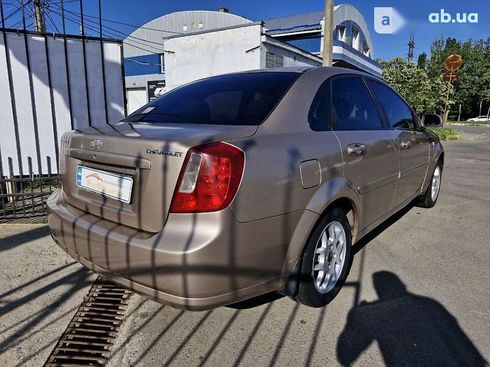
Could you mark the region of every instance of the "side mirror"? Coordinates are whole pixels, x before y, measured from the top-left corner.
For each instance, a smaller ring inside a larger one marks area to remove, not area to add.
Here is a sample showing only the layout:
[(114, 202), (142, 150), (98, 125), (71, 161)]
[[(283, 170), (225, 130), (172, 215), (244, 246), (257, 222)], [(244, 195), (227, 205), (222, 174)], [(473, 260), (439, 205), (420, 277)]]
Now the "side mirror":
[(440, 115), (434, 114), (425, 114), (422, 118), (422, 125), (426, 127), (437, 127), (442, 126), (442, 119)]

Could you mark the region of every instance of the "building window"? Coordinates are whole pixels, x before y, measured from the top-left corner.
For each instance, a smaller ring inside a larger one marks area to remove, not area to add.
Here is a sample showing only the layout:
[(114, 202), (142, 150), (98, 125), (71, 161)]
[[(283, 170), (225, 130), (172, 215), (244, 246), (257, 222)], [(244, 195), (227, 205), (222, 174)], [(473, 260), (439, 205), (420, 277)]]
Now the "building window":
[(318, 34), (306, 34), (304, 35), (289, 36), (277, 38), (282, 41), (286, 42), (296, 47), (311, 53), (320, 53), (321, 45), (321, 36)]
[(186, 32), (188, 29), (187, 25), (184, 25), (183, 27), (183, 31)]
[(338, 26), (337, 29), (337, 39), (343, 42), (346, 42), (346, 27), (344, 26)]
[(284, 57), (281, 55), (277, 55), (273, 53), (269, 52), (266, 52), (266, 68), (272, 68), (283, 67), (284, 65)]
[(366, 42), (364, 42), (363, 47), (363, 54), (368, 57), (372, 56), (371, 55), (371, 52), (369, 47)]
[(164, 54), (162, 54), (164, 53), (160, 54), (160, 73), (165, 73), (165, 67), (164, 58)]
[(203, 24), (201, 21), (198, 26), (200, 30), (201, 29), (203, 28)]
[(352, 30), (352, 47), (357, 50), (360, 50), (360, 31), (353, 27)]

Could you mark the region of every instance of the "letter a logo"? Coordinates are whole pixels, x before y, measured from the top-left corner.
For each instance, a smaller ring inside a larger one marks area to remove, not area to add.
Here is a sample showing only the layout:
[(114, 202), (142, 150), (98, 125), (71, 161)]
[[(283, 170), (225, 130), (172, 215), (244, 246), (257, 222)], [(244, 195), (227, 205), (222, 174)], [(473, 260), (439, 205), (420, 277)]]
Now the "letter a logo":
[(405, 23), (404, 19), (394, 8), (390, 7), (374, 7), (374, 28), (377, 33), (382, 34), (392, 34), (398, 31)]

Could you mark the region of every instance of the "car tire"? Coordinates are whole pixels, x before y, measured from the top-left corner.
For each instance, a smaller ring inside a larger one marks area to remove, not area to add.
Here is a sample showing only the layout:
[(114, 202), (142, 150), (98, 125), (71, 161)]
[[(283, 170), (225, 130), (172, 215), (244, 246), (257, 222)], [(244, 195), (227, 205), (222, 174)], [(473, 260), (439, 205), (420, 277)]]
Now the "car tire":
[(344, 212), (338, 207), (327, 212), (314, 229), (306, 245), (302, 256), (301, 267), (299, 278), (298, 291), (295, 298), (298, 302), (311, 307), (322, 307), (332, 301), (339, 292), (345, 281), (350, 270), (352, 259), (352, 249), (351, 230), (349, 222)]
[(442, 172), (443, 168), (441, 162), (439, 161), (434, 169), (433, 173), (431, 177), (431, 180), (424, 194), (420, 196), (418, 201), (417, 206), (425, 208), (432, 208), (436, 204), (440, 191), (442, 180)]

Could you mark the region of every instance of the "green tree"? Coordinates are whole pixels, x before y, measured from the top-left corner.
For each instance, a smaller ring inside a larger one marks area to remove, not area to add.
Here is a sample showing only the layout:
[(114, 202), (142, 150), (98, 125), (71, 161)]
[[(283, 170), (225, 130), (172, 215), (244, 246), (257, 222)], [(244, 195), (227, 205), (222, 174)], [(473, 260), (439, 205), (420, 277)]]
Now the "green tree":
[(425, 70), (417, 67), (414, 63), (404, 60), (401, 56), (382, 63), (383, 69), (383, 79), (402, 95), (412, 106), (419, 116), (429, 112), (440, 113), (444, 107), (444, 103), (448, 86), (440, 77), (433, 80), (430, 80)]
[(417, 63), (417, 67), (421, 69), (426, 70), (427, 64), (427, 54), (424, 52), (418, 56)]
[[(437, 40), (432, 44), (431, 51), (431, 57), (427, 66), (427, 72), (431, 82), (439, 80), (444, 71), (444, 61), (450, 54), (459, 54), (463, 60), (462, 66), (458, 72), (458, 78), (454, 85), (454, 98), (455, 106), (461, 104), (463, 117), (471, 117), (476, 116), (479, 112), (480, 101), (483, 101), (484, 108), (488, 108), (490, 101), (490, 38), (486, 40), (470, 40), (463, 42), (458, 41), (452, 37), (445, 40), (441, 39)], [(485, 109), (482, 113), (486, 113)]]

